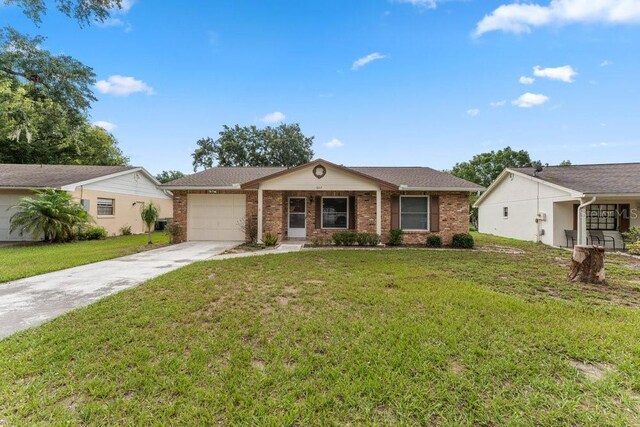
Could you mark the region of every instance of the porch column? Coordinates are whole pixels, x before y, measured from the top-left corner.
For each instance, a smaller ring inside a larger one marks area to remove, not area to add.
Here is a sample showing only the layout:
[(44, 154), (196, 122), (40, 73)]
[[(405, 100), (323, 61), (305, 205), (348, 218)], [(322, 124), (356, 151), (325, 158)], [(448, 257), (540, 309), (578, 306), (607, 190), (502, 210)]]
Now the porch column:
[(593, 197), (591, 200), (587, 201), (582, 200), (582, 202), (578, 208), (577, 213), (577, 241), (578, 245), (587, 245), (587, 227), (586, 214), (582, 214), (587, 207), (596, 201), (596, 197)]
[(262, 244), (263, 228), (263, 191), (260, 187), (258, 190), (258, 207), (257, 230), (257, 241)]
[(381, 202), (382, 204), (381, 197), (381, 190), (377, 188), (376, 195), (376, 233), (379, 235), (383, 234), (382, 233), (382, 226), (381, 222), (382, 210)]

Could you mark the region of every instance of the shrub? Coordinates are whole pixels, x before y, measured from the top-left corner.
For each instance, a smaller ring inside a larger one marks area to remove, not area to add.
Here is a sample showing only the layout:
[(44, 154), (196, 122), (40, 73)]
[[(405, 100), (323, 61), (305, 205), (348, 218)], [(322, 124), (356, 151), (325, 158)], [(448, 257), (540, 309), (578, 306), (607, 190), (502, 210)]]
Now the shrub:
[(399, 246), (403, 244), (404, 232), (402, 229), (394, 229), (390, 230), (390, 235), (388, 243), (388, 245), (393, 246)]
[(380, 237), (378, 234), (374, 233), (357, 233), (356, 238), (356, 242), (361, 246), (375, 246), (380, 243)]
[(246, 219), (242, 219), (238, 221), (238, 226), (245, 235), (249, 237), (250, 242), (255, 243), (257, 240), (258, 232), (257, 225), (257, 221), (246, 221)]
[(79, 227), (77, 234), (77, 239), (82, 241), (91, 240), (105, 240), (108, 234), (107, 231), (104, 227), (98, 226), (85, 226), (83, 227)]
[(639, 242), (631, 243), (627, 245), (627, 249), (629, 254), (636, 255), (640, 255), (640, 240)]
[(123, 225), (119, 230), (121, 235), (124, 236), (132, 235), (132, 230), (130, 225)]
[(468, 249), (472, 249), (474, 246), (474, 241), (473, 237), (469, 234), (465, 233), (454, 234), (451, 245), (453, 248)]
[(169, 243), (173, 243), (179, 238), (181, 231), (181, 225), (173, 222), (168, 222), (170, 223), (167, 223), (164, 230), (167, 235), (168, 235), (169, 239)]
[(628, 241), (632, 243), (640, 242), (640, 227), (636, 226), (630, 228), (628, 232), (623, 233), (623, 237)]
[(275, 246), (278, 242), (278, 236), (269, 232), (266, 232), (263, 237), (263, 241), (264, 245), (268, 247)]
[(434, 248), (438, 248), (442, 247), (442, 239), (440, 235), (436, 234), (432, 234), (432, 235), (427, 236), (426, 245), (428, 247)]
[(357, 233), (349, 231), (344, 232), (338, 232), (334, 233), (332, 237), (335, 244), (338, 245), (351, 246), (355, 244), (357, 240)]

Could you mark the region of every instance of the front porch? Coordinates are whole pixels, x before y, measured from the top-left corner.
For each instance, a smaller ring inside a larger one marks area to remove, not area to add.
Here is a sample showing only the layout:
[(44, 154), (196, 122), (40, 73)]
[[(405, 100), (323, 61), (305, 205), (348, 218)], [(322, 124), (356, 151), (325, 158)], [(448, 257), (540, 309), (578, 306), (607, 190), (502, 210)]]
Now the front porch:
[(558, 202), (554, 204), (554, 211), (555, 245), (570, 248), (577, 244), (594, 244), (604, 246), (606, 250), (624, 251), (627, 246), (622, 235), (631, 228), (640, 226), (640, 219), (638, 215), (640, 204), (640, 199), (622, 198), (604, 198), (592, 197), (577, 201)]

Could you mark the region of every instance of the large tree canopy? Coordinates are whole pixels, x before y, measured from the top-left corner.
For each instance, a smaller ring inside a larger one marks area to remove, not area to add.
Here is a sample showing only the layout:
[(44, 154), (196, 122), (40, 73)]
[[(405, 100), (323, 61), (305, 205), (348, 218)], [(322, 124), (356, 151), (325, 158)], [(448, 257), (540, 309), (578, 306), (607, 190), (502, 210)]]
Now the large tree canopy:
[(25, 96), (35, 100), (49, 99), (65, 109), (74, 116), (83, 116), (90, 107), (91, 103), (96, 100), (91, 88), (95, 81), (95, 75), (92, 69), (67, 55), (53, 55), (40, 45), (45, 39), (39, 36), (31, 37), (21, 34), (11, 28), (0, 29), (0, 78), (13, 82), (14, 86), (18, 83), (22, 83), (25, 90)]
[(282, 124), (276, 127), (268, 127), (261, 129), (254, 126), (242, 127), (238, 125), (231, 127), (225, 125), (217, 140), (207, 137), (197, 141), (197, 147), (192, 155), (194, 171), (200, 167), (209, 168), (216, 164), (220, 166), (283, 166), (288, 167), (295, 166), (309, 162), (313, 156), (312, 144), (314, 138), (305, 136), (301, 130), (299, 124)]
[[(123, 0), (55, 0), (56, 7), (63, 14), (78, 21), (81, 26), (87, 25), (94, 21), (102, 22), (108, 18), (112, 10), (122, 8)], [(41, 23), (42, 17), (47, 11), (47, 1), (43, 0), (3, 0), (4, 5), (16, 5), (23, 9), (24, 14), (37, 24)]]
[(512, 150), (510, 146), (500, 150), (487, 152), (476, 155), (469, 161), (458, 163), (452, 168), (451, 173), (456, 176), (478, 184), (487, 187), (492, 183), (505, 168), (512, 167), (529, 167), (533, 163), (528, 152), (524, 150), (516, 151)]

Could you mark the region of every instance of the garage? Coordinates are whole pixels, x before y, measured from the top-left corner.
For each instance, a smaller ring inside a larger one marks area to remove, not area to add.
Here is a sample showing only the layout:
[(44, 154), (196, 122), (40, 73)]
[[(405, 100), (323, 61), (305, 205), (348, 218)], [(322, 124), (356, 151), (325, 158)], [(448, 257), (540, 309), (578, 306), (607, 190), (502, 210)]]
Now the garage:
[(188, 240), (195, 241), (245, 241), (245, 234), (241, 227), (245, 220), (246, 210), (246, 195), (242, 194), (188, 194), (188, 217)]
[(0, 194), (0, 241), (13, 241), (32, 240), (30, 235), (21, 236), (16, 232), (12, 234), (9, 233), (10, 223), (10, 218), (16, 211), (9, 209), (18, 203), (19, 199), (28, 195), (29, 194), (20, 194), (14, 193), (12, 194)]

